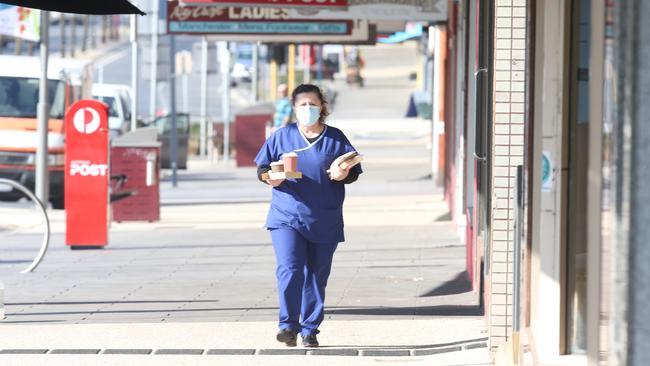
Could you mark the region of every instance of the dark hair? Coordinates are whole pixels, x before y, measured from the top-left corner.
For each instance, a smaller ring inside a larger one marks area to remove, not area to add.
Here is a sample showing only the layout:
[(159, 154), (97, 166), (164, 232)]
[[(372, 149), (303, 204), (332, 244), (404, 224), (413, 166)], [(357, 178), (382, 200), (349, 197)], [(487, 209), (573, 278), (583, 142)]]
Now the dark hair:
[(325, 118), (329, 115), (329, 111), (327, 107), (328, 102), (325, 98), (323, 93), (319, 87), (315, 85), (311, 84), (301, 84), (292, 91), (291, 99), (292, 105), (295, 105), (298, 94), (309, 93), (313, 93), (317, 95), (322, 105), (320, 115), (319, 122), (324, 124)]

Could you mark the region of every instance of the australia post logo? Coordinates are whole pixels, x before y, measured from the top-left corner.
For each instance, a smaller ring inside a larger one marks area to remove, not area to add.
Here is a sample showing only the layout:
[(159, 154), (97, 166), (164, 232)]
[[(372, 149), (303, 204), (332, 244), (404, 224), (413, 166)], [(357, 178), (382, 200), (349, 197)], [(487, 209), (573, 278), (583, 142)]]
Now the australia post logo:
[(81, 160), (71, 160), (70, 165), (69, 176), (83, 176), (85, 177), (90, 176), (94, 177), (101, 176), (106, 176), (108, 171), (108, 164), (94, 164), (89, 161)]
[(89, 107), (84, 107), (77, 110), (73, 116), (73, 125), (77, 131), (83, 134), (91, 134), (98, 130), (100, 126), (100, 117), (99, 113), (96, 109)]

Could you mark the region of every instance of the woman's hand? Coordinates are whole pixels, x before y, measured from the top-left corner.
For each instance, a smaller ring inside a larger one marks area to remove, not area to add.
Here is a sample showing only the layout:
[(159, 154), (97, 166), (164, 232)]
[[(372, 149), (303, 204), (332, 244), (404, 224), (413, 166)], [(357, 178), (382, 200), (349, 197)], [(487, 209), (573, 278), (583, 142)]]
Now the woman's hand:
[(348, 176), (350, 167), (346, 169), (341, 168), (338, 164), (334, 164), (331, 166), (330, 173), (330, 179), (335, 181), (339, 181), (343, 180)]
[(341, 168), (340, 165), (343, 161), (345, 155), (340, 156), (332, 162), (328, 171), (331, 180), (340, 181), (344, 179), (348, 176), (350, 167), (349, 166), (345, 169)]
[(275, 188), (276, 187), (277, 187), (283, 183), (285, 179), (268, 179), (267, 178), (266, 183)]

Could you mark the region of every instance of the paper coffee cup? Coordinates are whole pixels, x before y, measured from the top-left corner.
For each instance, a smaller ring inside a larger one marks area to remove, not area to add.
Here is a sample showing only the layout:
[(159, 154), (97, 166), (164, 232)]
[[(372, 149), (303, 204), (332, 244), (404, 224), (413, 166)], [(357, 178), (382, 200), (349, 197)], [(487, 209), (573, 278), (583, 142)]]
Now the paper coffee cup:
[(270, 164), (272, 172), (283, 172), (284, 170), (284, 163), (283, 161), (279, 161), (277, 162), (273, 162)]
[(287, 153), (283, 154), (282, 159), (284, 166), (284, 171), (287, 172), (296, 172), (297, 170), (298, 155), (294, 152), (289, 152), (291, 153)]

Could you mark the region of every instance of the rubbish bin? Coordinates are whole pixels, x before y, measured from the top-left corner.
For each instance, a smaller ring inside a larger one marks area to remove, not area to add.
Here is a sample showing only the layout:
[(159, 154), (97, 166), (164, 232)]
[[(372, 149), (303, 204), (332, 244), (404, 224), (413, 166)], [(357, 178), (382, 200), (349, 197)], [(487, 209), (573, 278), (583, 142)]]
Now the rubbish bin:
[(259, 104), (239, 111), (235, 116), (235, 121), (234, 126), (236, 163), (238, 167), (254, 166), (254, 158), (266, 139), (266, 128), (272, 119), (274, 112), (274, 108), (272, 104)]
[(130, 221), (160, 221), (160, 203), (159, 180), (161, 143), (157, 141), (157, 132), (155, 128), (143, 128), (123, 135), (113, 141), (111, 148), (111, 166), (112, 190), (111, 194), (112, 206), (112, 220), (117, 222)]

